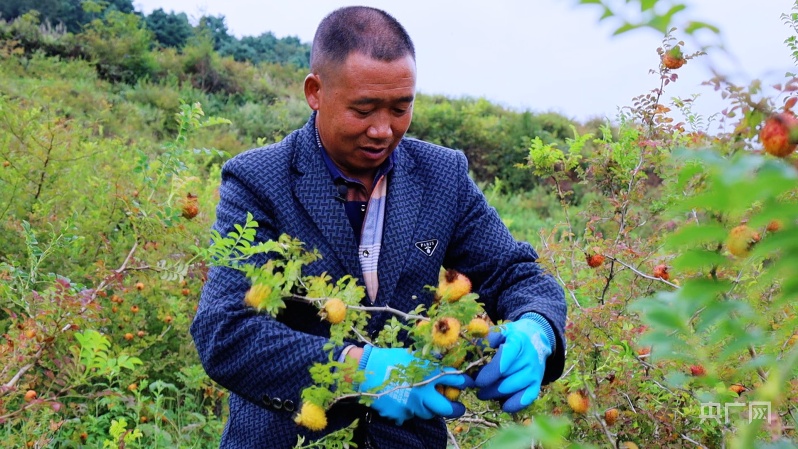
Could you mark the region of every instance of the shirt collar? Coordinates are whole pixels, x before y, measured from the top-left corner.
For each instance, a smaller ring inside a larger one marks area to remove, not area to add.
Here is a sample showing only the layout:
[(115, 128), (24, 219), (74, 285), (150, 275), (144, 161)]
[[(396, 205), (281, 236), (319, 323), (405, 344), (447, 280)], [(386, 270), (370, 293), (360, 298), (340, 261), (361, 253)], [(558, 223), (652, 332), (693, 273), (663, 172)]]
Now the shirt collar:
[[(332, 160), (321, 142), (318, 129), (314, 125), (315, 138), (323, 160), (334, 182), (338, 182), (342, 181), (346, 183), (355, 183), (361, 185), (363, 184), (359, 181), (345, 176), (335, 164)], [(389, 156), (377, 169), (375, 174), (374, 183), (383, 176), (391, 172), (394, 166), (395, 156), (393, 151)], [(315, 124), (315, 116), (316, 112), (314, 110), (314, 122)]]

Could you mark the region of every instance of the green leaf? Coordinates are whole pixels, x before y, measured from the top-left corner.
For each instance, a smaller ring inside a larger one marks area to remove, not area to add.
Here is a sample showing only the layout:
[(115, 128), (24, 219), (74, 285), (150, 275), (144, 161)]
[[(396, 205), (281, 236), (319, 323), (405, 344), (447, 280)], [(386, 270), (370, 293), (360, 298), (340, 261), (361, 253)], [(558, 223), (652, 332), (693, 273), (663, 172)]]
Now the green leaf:
[(686, 33), (691, 35), (697, 31), (701, 29), (707, 29), (711, 31), (716, 34), (720, 34), (720, 29), (713, 25), (704, 22), (696, 21), (689, 21), (684, 30)]
[(685, 330), (684, 323), (685, 319), (681, 316), (677, 309), (666, 306), (650, 310), (645, 315), (646, 320), (659, 329), (664, 328), (674, 330)]
[(706, 244), (712, 244), (724, 241), (728, 235), (728, 230), (722, 226), (717, 224), (708, 224), (702, 225), (690, 224), (682, 228), (667, 238), (665, 244), (667, 248), (676, 249), (685, 246), (694, 246)]
[(614, 36), (616, 36), (624, 33), (641, 27), (641, 25), (639, 24), (634, 24), (626, 22), (620, 27), (616, 29), (613, 33)]
[(684, 272), (705, 270), (714, 266), (723, 266), (729, 263), (729, 259), (715, 251), (696, 249), (690, 249), (673, 259), (671, 262), (672, 267), (676, 270)]
[(641, 7), (641, 12), (644, 12), (651, 9), (656, 5), (658, 0), (642, 0), (640, 1)]

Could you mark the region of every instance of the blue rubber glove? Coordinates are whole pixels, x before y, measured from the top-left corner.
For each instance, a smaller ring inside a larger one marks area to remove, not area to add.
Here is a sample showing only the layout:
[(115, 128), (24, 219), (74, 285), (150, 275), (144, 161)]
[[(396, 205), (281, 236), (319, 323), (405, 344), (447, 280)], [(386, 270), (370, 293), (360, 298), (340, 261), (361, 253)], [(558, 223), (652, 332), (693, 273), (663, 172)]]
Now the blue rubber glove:
[(539, 394), (544, 373), (546, 360), (553, 350), (554, 335), (550, 325), (541, 315), (530, 313), (524, 315), (517, 321), (505, 324), (491, 331), (487, 338), (490, 346), (498, 349), (491, 361), (481, 369), (475, 381), (478, 388), (477, 397), (483, 400), (506, 399), (502, 406), (503, 411), (515, 413), (532, 404)]
[[(466, 409), (462, 403), (450, 401), (434, 389), (436, 385), (450, 386), (462, 389), (473, 386), (473, 381), (469, 376), (462, 374), (445, 375), (421, 386), (396, 388), (409, 385), (408, 382), (394, 382), (376, 391), (372, 391), (386, 382), (394, 369), (410, 366), (413, 362), (419, 360), (404, 348), (378, 348), (369, 345), (365, 347), (359, 367), (365, 374), (365, 380), (357, 388), (359, 392), (377, 393), (394, 390), (377, 398), (370, 406), (381, 416), (393, 420), (397, 425), (401, 425), (407, 420), (415, 417), (430, 419), (436, 416), (451, 418), (462, 416)], [(453, 368), (431, 368), (424, 380), (446, 371), (454, 371)], [(421, 361), (422, 366), (428, 365), (427, 361)]]

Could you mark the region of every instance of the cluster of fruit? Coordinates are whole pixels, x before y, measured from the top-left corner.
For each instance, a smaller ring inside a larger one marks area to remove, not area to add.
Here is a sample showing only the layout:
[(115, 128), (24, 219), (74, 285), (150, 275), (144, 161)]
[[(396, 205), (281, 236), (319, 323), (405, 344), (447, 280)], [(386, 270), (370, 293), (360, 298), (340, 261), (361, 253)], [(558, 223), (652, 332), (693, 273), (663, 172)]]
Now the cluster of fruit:
[[(470, 357), (474, 358), (474, 348), (489, 333), (490, 321), (480, 313), (465, 323), (459, 319), (481, 308), (476, 301), (477, 295), (471, 292), (472, 286), (468, 277), (454, 270), (441, 270), (438, 286), (434, 290), (434, 304), (429, 308), (427, 316), (410, 314), (406, 328), (415, 341), (416, 351), (420, 353), (435, 353), (435, 358), (445, 365), (460, 369)], [(365, 311), (372, 312), (376, 310), (393, 312), (392, 309), (349, 304), (338, 297), (310, 299), (319, 309), (320, 318), (334, 325), (344, 323), (350, 310), (360, 313)], [(324, 429), (327, 424), (326, 410), (322, 405), (305, 400), (295, 417), (295, 423), (315, 431)], [(245, 304), (260, 310), (263, 301), (272, 295), (281, 293), (265, 285), (254, 284), (245, 296)], [(435, 389), (450, 400), (456, 401), (462, 392), (454, 387), (439, 385)]]

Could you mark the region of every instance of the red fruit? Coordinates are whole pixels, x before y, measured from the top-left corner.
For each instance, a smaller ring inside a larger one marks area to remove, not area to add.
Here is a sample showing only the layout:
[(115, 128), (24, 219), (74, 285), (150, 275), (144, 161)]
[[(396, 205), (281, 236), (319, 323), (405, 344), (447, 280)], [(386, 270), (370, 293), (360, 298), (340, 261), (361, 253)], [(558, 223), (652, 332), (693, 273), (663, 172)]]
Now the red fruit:
[(790, 112), (784, 112), (771, 115), (766, 119), (759, 134), (760, 139), (766, 152), (774, 156), (781, 157), (785, 157), (792, 153), (796, 147), (796, 140), (792, 137), (792, 133), (798, 128), (798, 119)]
[(686, 59), (683, 56), (681, 50), (679, 46), (675, 46), (663, 54), (661, 58), (662, 64), (667, 68), (672, 70), (677, 69), (684, 65), (686, 63)]
[(187, 219), (191, 219), (197, 216), (199, 212), (197, 196), (190, 193), (189, 192), (183, 202), (182, 211), (182, 216)]
[(707, 373), (706, 372), (705, 368), (701, 365), (691, 365), (690, 368), (690, 372), (692, 376), (701, 377), (699, 376), (703, 376)]
[(135, 305), (133, 306), (131, 306), (130, 311), (133, 313), (138, 313), (139, 311), (139, 307)]
[(191, 293), (190, 289), (186, 288), (184, 288), (181, 290), (181, 294), (184, 296), (189, 296)]
[(668, 266), (664, 264), (660, 264), (656, 266), (655, 267), (653, 271), (653, 276), (657, 278), (665, 280), (668, 281), (670, 276), (668, 270)]
[(587, 263), (591, 268), (595, 268), (600, 266), (603, 264), (604, 260), (604, 256), (600, 254), (593, 254), (591, 255), (587, 255), (586, 258)]
[(748, 389), (744, 386), (740, 384), (733, 384), (728, 388), (732, 391), (740, 395)]
[(124, 337), (125, 340), (129, 341), (133, 340), (134, 336), (133, 334), (128, 332), (128, 333), (125, 334)]
[(141, 291), (145, 288), (145, 284), (142, 282), (137, 282), (135, 285), (136, 289), (140, 291)]

